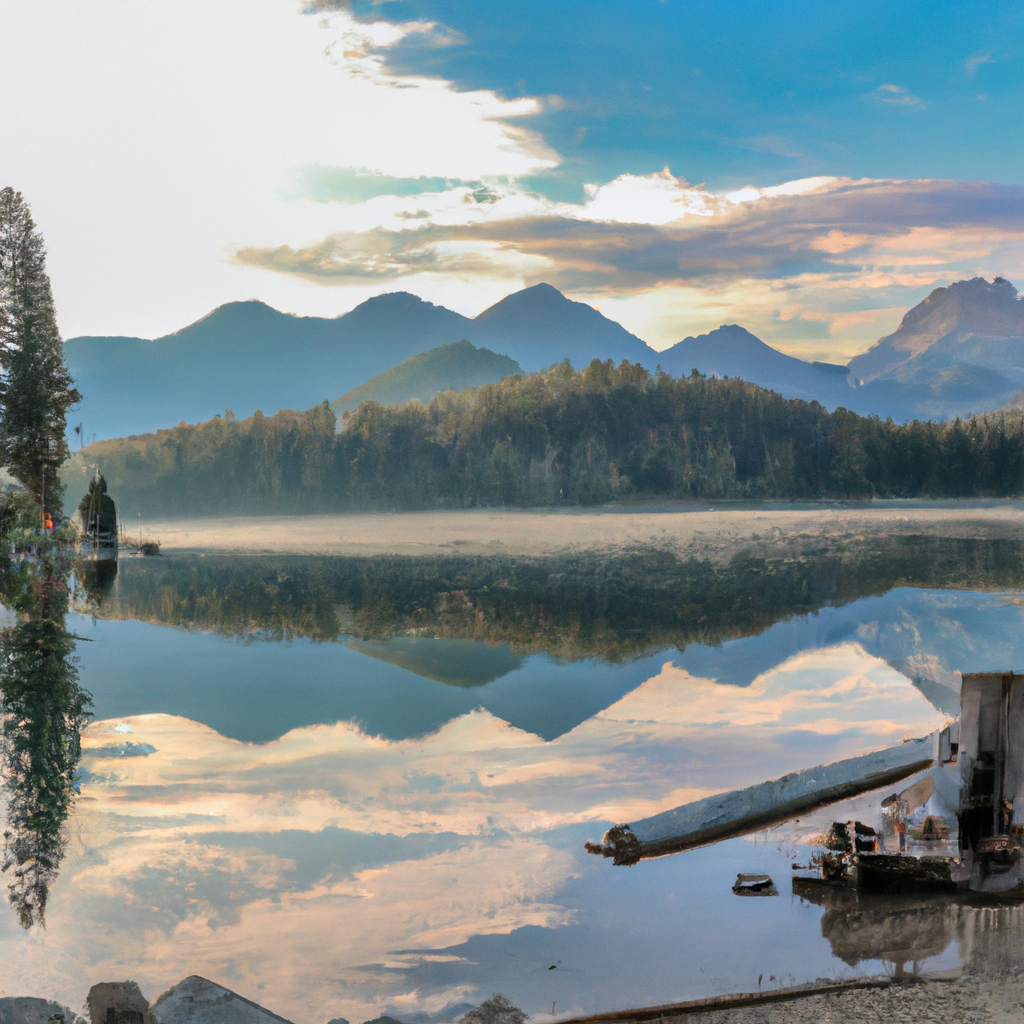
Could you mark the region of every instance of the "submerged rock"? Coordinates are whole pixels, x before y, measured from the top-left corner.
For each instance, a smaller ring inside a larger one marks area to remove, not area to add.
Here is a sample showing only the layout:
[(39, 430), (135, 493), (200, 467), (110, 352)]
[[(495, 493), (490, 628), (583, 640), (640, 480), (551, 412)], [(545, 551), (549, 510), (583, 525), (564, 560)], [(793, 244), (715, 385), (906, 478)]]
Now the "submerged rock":
[(0, 1024), (45, 1024), (55, 1017), (63, 1017), (65, 1024), (84, 1023), (80, 1017), (69, 1008), (53, 1001), (32, 997), (2, 997), (0, 1001)]
[(274, 1024), (291, 1024), (291, 1022), (236, 993), (199, 976), (190, 976), (168, 990), (154, 1002), (151, 1011), (153, 1024)]
[(476, 1008), (468, 1012), (462, 1017), (461, 1024), (526, 1024), (528, 1018), (524, 1011), (517, 1007), (506, 997), (499, 993), (494, 993), (490, 999), (486, 1000)]

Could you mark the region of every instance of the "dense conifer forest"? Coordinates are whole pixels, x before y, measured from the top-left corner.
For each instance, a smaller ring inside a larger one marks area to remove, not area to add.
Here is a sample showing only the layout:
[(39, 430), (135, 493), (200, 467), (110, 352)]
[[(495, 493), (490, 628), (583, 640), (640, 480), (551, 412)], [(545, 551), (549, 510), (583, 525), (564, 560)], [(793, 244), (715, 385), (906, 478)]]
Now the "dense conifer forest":
[(81, 467), (98, 465), (124, 513), (153, 515), (564, 504), (591, 505), (622, 499), (945, 497), (1015, 496), (1024, 493), (1024, 412), (1005, 412), (964, 420), (899, 424), (783, 397), (740, 380), (651, 374), (636, 364), (595, 361), (579, 372), (565, 362), (545, 371), (397, 407), (366, 403), (345, 417), (341, 432), (327, 403), (309, 410), (238, 420), (230, 417), (92, 445), (76, 457)]

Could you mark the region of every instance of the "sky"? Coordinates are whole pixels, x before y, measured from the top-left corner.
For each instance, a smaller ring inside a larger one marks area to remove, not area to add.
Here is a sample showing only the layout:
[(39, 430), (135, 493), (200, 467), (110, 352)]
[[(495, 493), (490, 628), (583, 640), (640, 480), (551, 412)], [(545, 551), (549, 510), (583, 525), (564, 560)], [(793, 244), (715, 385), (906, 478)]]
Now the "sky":
[(62, 334), (158, 336), (179, 329), (225, 301), (254, 298), (300, 315), (339, 315), (376, 293), (406, 290), (470, 316), (521, 287), (547, 280), (574, 299), (591, 303), (659, 349), (727, 322), (741, 324), (780, 349), (802, 357), (844, 361), (896, 327), (903, 313), (935, 287), (978, 274), (1024, 283), (1024, 8), (1010, 3), (696, 3), (679, 0), (517, 0), (498, 6), (460, 0), (247, 0), (148, 0), (0, 0), (0, 182), (23, 192), (45, 237)]

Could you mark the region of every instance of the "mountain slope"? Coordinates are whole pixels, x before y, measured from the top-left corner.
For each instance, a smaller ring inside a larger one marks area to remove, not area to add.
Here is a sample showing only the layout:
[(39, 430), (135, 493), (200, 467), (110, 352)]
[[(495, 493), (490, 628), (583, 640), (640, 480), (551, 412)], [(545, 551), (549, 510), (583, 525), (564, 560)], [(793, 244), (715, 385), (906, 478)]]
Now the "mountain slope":
[(228, 303), (190, 326), (160, 339), (82, 337), (66, 342), (65, 357), (85, 400), (71, 421), (83, 423), (85, 436), (111, 437), (150, 431), (182, 421), (199, 422), (227, 409), (245, 417), (259, 408), (270, 414), (282, 408), (307, 408), (360, 384), (413, 355), (465, 336), (469, 319), (406, 293), (392, 293), (370, 299), (343, 316), (334, 319), (291, 316), (256, 301)]
[(947, 287), (936, 289), (920, 303), (907, 312), (894, 333), (881, 339), (865, 353), (851, 360), (850, 369), (853, 377), (866, 383), (882, 378), (890, 378), (909, 383), (921, 383), (934, 372), (958, 365), (984, 367), (1024, 384), (1024, 305), (1013, 285), (998, 276), (991, 284), (981, 277), (958, 282)]
[(258, 301), (227, 303), (184, 329), (158, 339), (87, 337), (72, 338), (64, 345), (67, 362), (85, 399), (71, 420), (84, 425), (84, 437), (106, 438), (154, 431), (181, 421), (202, 422), (227, 409), (244, 418), (259, 408), (269, 415), (282, 408), (304, 409), (363, 384), (414, 355), (460, 339), (506, 354), (526, 368), (541, 368), (569, 357), (575, 366), (587, 365), (593, 358), (642, 361), (653, 369), (658, 355), (642, 341), (586, 304), (573, 302), (549, 285), (537, 285), (507, 297), (472, 320), (403, 292), (375, 296), (338, 318), (299, 317), (282, 313)]
[[(256, 301), (229, 303), (176, 333), (152, 341), (136, 338), (76, 338), (66, 342), (66, 358), (85, 400), (71, 422), (84, 424), (84, 438), (107, 438), (154, 431), (184, 421), (202, 422), (227, 409), (244, 418), (259, 408), (269, 415), (283, 408), (305, 409), (342, 393), (345, 402), (358, 399), (348, 393), (382, 375), (412, 357), (461, 339), (507, 357), (528, 372), (568, 359), (579, 369), (594, 359), (628, 360), (682, 376), (695, 368), (706, 374), (741, 378), (784, 395), (898, 419), (964, 415), (998, 407), (1024, 387), (1024, 306), (1012, 285), (998, 277), (991, 284), (980, 278), (938, 289), (904, 316), (900, 329), (851, 362), (848, 376), (838, 367), (808, 363), (780, 353), (737, 325), (727, 325), (698, 338), (688, 337), (661, 354), (587, 304), (571, 301), (546, 283), (513, 293), (472, 319), (402, 292), (377, 296), (338, 318), (296, 317)], [(412, 386), (404, 392), (396, 383), (393, 400), (430, 396), (432, 388), (479, 383), (477, 379), (444, 380)]]
[(332, 403), (331, 408), (340, 421), (343, 412), (357, 409), (361, 402), (374, 401), (384, 405), (404, 403), (415, 398), (426, 403), (441, 391), (462, 389), (496, 382), (507, 376), (521, 372), (521, 367), (515, 360), (483, 348), (476, 348), (468, 340), (461, 340), (415, 355), (354, 389)]
[(702, 373), (719, 377), (738, 377), (791, 398), (818, 401), (830, 408), (849, 404), (855, 398), (842, 368), (809, 363), (781, 353), (738, 325), (724, 325), (703, 336), (686, 338), (660, 354), (659, 362), (663, 370), (677, 376), (684, 376), (696, 368)]
[(569, 300), (549, 284), (539, 284), (506, 297), (475, 317), (467, 337), (474, 342), (505, 353), (517, 360), (525, 371), (541, 370), (567, 357), (577, 370), (594, 359), (639, 362), (652, 370), (658, 361), (658, 353), (644, 342), (587, 304)]

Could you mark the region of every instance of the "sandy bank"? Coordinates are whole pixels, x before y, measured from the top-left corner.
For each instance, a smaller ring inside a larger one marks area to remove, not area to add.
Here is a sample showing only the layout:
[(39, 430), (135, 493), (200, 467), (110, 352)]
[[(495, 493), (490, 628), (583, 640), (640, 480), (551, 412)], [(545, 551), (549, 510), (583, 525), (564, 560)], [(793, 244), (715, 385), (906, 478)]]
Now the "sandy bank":
[(144, 533), (160, 540), (164, 551), (362, 555), (507, 554), (533, 556), (576, 550), (622, 550), (637, 547), (667, 548), (684, 555), (725, 559), (743, 549), (775, 553), (827, 544), (855, 543), (875, 537), (907, 535), (1024, 539), (1024, 502), (885, 502), (851, 505), (673, 505), (587, 510), (459, 510), (382, 514), (228, 517), (145, 522)]

